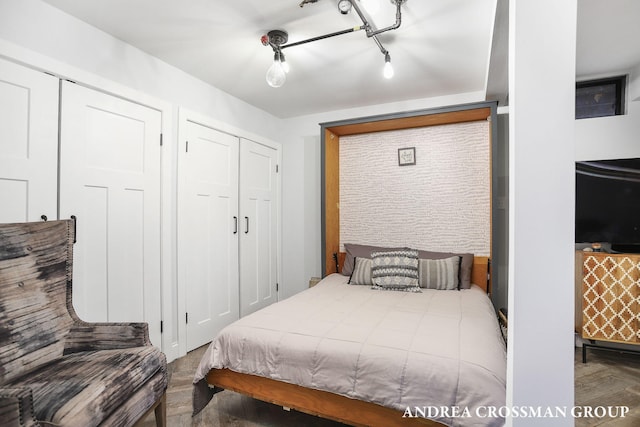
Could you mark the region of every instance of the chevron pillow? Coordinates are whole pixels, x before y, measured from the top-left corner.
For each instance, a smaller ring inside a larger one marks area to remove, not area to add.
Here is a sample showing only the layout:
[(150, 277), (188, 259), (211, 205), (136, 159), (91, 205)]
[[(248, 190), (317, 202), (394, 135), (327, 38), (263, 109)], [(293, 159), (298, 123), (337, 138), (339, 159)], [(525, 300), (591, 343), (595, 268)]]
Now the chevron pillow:
[(372, 281), (375, 289), (385, 289), (421, 292), (418, 280), (418, 250), (401, 249), (399, 250), (371, 252), (372, 264)]

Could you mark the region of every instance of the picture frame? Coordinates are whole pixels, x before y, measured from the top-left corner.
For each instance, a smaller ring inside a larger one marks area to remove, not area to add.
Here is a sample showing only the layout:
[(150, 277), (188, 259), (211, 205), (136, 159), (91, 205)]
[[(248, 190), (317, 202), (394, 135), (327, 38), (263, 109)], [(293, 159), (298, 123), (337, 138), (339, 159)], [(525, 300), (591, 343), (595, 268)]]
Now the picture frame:
[(398, 166), (403, 166), (416, 165), (415, 147), (408, 147), (406, 148), (402, 148), (398, 149)]

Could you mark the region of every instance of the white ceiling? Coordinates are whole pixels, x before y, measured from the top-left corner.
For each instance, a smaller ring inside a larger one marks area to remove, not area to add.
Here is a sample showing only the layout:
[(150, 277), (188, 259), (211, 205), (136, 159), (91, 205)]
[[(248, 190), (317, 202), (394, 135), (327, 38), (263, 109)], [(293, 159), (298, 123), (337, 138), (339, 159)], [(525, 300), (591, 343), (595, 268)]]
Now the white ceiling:
[[(506, 44), (492, 40), (497, 4), (499, 9), (496, 34), (506, 38), (505, 0), (407, 0), (402, 7), (402, 24), (400, 28), (380, 35), (379, 39), (390, 53), (396, 76), (389, 81), (382, 77), (384, 58), (374, 41), (361, 31), (285, 49), (286, 58), (291, 70), (283, 87), (274, 89), (266, 84), (265, 74), (273, 59), (273, 51), (260, 43), (260, 36), (273, 29), (287, 30), (290, 43), (353, 27), (362, 23), (354, 11), (346, 15), (339, 14), (336, 0), (322, 0), (299, 7), (301, 0), (266, 1), (262, 0), (43, 0), (48, 3), (242, 100), (282, 118), (355, 107), (470, 92), (486, 92), (491, 83), (487, 76), (489, 69), (506, 68)], [(613, 70), (627, 70), (640, 63), (639, 39), (640, 0), (579, 0), (578, 75), (600, 74)], [(379, 3), (379, 12), (371, 16), (370, 22), (379, 29), (395, 23), (395, 7), (390, 0), (369, 0)], [(610, 43), (617, 39), (630, 48), (612, 49)]]
[(625, 73), (640, 65), (640, 0), (578, 0), (578, 12), (576, 66), (576, 74), (579, 78), (597, 76), (614, 73)]

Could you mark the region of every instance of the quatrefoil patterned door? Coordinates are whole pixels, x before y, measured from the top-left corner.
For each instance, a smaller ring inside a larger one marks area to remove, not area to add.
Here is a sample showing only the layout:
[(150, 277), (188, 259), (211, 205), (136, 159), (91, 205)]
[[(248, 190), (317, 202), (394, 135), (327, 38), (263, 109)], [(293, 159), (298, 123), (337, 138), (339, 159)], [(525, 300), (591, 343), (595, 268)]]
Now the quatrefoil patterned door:
[(630, 343), (640, 343), (640, 255), (598, 253), (585, 256), (583, 266), (583, 338), (597, 340)]

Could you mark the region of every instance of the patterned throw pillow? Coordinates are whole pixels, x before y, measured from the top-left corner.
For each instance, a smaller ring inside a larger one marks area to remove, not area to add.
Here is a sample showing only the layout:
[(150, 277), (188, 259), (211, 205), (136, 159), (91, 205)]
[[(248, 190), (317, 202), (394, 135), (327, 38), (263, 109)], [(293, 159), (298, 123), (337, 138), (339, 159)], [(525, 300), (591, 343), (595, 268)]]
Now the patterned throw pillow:
[(442, 290), (454, 290), (459, 289), (459, 269), (461, 260), (459, 256), (456, 256), (444, 259), (419, 259), (419, 286), (423, 288)]
[(355, 285), (372, 285), (372, 260), (367, 258), (359, 257), (354, 257), (354, 268), (348, 283)]
[(418, 283), (418, 250), (402, 249), (401, 250), (383, 251), (371, 253), (372, 263), (372, 279), (374, 289), (383, 289), (398, 290), (416, 292), (421, 292)]

